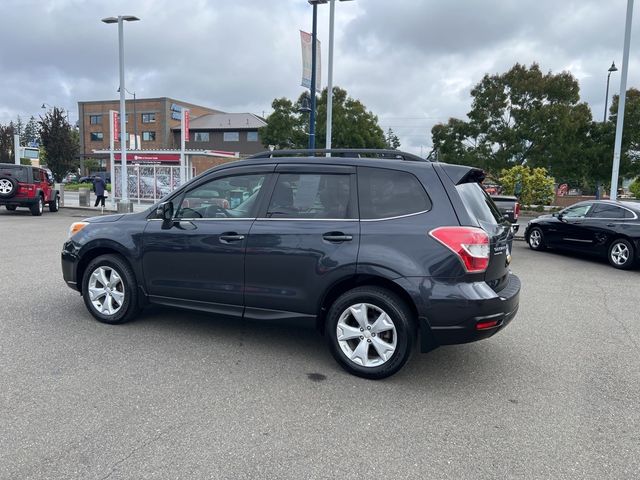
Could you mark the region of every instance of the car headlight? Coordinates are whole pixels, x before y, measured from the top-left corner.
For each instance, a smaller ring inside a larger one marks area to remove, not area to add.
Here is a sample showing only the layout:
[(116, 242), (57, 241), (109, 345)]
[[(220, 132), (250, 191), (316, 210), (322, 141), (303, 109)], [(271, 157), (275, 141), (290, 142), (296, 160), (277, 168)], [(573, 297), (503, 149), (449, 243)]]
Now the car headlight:
[(79, 222), (75, 222), (70, 226), (69, 231), (69, 238), (70, 238), (81, 230), (89, 224), (89, 222), (86, 222), (83, 221)]

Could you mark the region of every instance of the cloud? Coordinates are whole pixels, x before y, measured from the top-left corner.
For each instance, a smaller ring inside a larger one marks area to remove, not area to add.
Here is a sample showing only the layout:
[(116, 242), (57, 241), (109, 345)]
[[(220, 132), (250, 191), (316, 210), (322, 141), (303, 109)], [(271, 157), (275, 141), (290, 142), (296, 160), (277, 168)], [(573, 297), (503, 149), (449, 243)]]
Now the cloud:
[[(44, 102), (70, 110), (72, 120), (77, 119), (77, 101), (115, 98), (118, 85), (117, 27), (100, 22), (103, 17), (124, 14), (138, 15), (142, 21), (125, 24), (126, 87), (141, 97), (168, 96), (229, 111), (269, 112), (272, 99), (283, 96), (295, 99), (300, 93), (301, 61), (298, 30), (311, 30), (311, 8), (305, 0), (191, 0), (180, 2), (165, 0), (120, 0), (105, 2), (86, 0), (3, 0), (0, 5), (1, 28), (0, 75), (0, 122), (42, 113), (40, 105)], [(624, 0), (597, 1), (505, 0), (468, 1), (414, 0), (359, 0), (336, 3), (336, 30), (334, 84), (344, 88), (377, 115), (383, 128), (394, 128), (405, 148), (416, 153), (431, 148), (430, 127), (451, 117), (463, 118), (470, 107), (470, 89), (487, 73), (501, 73), (516, 63), (539, 63), (543, 71), (571, 71), (580, 82), (582, 99), (591, 105), (595, 118), (602, 118), (607, 70), (612, 60), (620, 67), (626, 5)], [(326, 85), (329, 5), (318, 6), (319, 37), (323, 44), (323, 85)], [(640, 80), (640, 54), (636, 34), (632, 41), (628, 86), (637, 86)], [(618, 92), (619, 71), (612, 76), (611, 94)]]

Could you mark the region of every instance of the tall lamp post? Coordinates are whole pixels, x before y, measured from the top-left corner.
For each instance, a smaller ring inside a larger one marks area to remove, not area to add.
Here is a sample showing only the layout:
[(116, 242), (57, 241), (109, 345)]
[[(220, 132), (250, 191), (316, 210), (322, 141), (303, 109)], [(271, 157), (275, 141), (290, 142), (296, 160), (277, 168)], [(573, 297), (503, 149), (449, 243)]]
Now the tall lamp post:
[[(327, 99), (327, 110), (326, 133), (326, 149), (331, 149), (332, 145), (332, 120), (333, 98), (333, 61), (334, 39), (335, 6), (335, 0), (330, 0), (330, 11), (329, 34), (328, 74)], [(350, 0), (339, 0), (342, 1), (352, 1)]]
[[(137, 123), (136, 100), (136, 91), (132, 92), (128, 91), (129, 90), (125, 88), (126, 93), (127, 93), (133, 96), (133, 104), (134, 126), (134, 150), (138, 150), (138, 132)], [(118, 92), (120, 92), (120, 88), (118, 88)]]
[(616, 67), (614, 62), (613, 61), (611, 66), (608, 70), (606, 90), (605, 102), (604, 113), (603, 122), (606, 122), (607, 118), (607, 114), (608, 96), (609, 88), (610, 76), (612, 72), (615, 72), (619, 70)]
[(141, 20), (137, 17), (128, 15), (123, 16), (102, 18), (102, 22), (109, 24), (118, 23), (119, 54), (120, 100), (120, 111), (121, 161), (121, 199), (118, 208), (118, 212), (127, 212), (132, 211), (132, 205), (128, 199), (128, 185), (126, 163), (126, 132), (125, 89), (124, 62), (124, 48), (123, 25), (124, 21), (136, 21)]

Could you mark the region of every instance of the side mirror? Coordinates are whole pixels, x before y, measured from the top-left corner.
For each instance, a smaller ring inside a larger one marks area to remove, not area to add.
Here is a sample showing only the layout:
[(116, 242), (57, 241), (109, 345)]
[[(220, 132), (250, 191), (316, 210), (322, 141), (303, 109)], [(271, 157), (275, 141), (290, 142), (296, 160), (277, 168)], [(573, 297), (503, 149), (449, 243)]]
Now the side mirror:
[(156, 212), (156, 218), (161, 219), (166, 223), (172, 221), (174, 213), (173, 204), (172, 202), (163, 202), (157, 207)]

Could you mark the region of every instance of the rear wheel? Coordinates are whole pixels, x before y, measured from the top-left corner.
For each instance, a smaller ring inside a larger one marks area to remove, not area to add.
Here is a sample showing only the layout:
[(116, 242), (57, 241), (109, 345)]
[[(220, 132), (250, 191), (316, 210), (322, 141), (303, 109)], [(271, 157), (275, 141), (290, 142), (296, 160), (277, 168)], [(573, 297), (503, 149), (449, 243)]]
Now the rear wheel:
[(546, 246), (544, 238), (544, 235), (542, 231), (539, 227), (534, 227), (529, 233), (528, 242), (531, 249), (539, 251), (540, 250), (545, 250)]
[(620, 269), (630, 269), (633, 267), (635, 258), (635, 253), (633, 245), (627, 240), (621, 238), (613, 241), (609, 248), (608, 255), (608, 260), (613, 267)]
[(43, 199), (41, 195), (39, 195), (37, 199), (37, 203), (31, 207), (31, 212), (33, 216), (41, 216), (43, 212), (44, 208), (44, 203)]
[(17, 208), (17, 206), (13, 205), (7, 205), (6, 208), (8, 211), (15, 211)]
[(345, 293), (334, 302), (328, 313), (326, 328), (328, 341), (331, 353), (341, 366), (348, 372), (361, 377), (372, 379), (380, 379), (393, 375), (401, 369), (410, 357), (416, 337), (413, 315), (407, 305), (393, 293), (382, 288), (365, 286), (356, 288)]
[(14, 178), (7, 176), (2, 176), (0, 179), (0, 198), (9, 198), (13, 197), (17, 193), (18, 187), (18, 183)]
[(54, 200), (50, 202), (49, 203), (49, 208), (50, 212), (57, 212), (59, 209), (59, 205), (60, 199), (59, 195), (56, 195)]
[(83, 279), (82, 295), (87, 308), (94, 317), (101, 322), (109, 324), (120, 324), (131, 320), (139, 313), (137, 285), (134, 274), (131, 268), (122, 257), (115, 255), (103, 255), (91, 261), (86, 270)]

